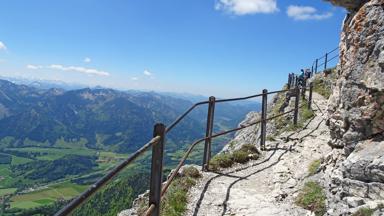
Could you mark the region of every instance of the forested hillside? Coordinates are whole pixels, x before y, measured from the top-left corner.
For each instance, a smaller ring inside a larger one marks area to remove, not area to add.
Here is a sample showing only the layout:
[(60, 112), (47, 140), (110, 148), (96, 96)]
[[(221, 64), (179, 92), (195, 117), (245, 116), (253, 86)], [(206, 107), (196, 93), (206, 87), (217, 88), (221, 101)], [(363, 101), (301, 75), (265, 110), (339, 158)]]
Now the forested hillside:
[[(20, 85), (4, 80), (0, 80), (0, 195), (3, 199), (3, 213), (16, 214), (33, 214), (30, 212), (41, 212), (54, 211), (67, 200), (77, 195), (118, 163), (151, 139), (153, 126), (157, 122), (169, 124), (194, 103), (186, 99), (153, 92), (130, 91), (126, 92), (103, 88), (68, 90), (56, 88), (42, 89), (27, 85)], [(103, 191), (95, 196), (95, 200), (110, 200), (102, 205), (116, 210), (117, 213), (122, 204), (126, 208), (132, 198), (147, 188), (145, 181), (139, 181), (140, 185), (131, 183), (141, 178), (146, 179), (148, 167), (148, 153), (124, 173), (124, 178), (119, 177)], [(206, 106), (202, 106), (194, 111), (167, 136), (165, 163), (166, 170), (170, 170), (182, 155), (184, 150), (194, 139), (202, 137), (205, 132)], [(218, 104), (215, 119), (215, 129), (220, 130), (230, 127), (235, 127), (247, 112), (259, 109), (259, 104), (255, 102), (246, 104)], [(106, 197), (111, 194), (107, 191), (113, 191), (126, 194), (127, 200), (116, 200)], [(230, 137), (215, 141), (214, 151), (218, 151)], [(86, 205), (92, 205), (102, 216), (103, 209), (93, 199)], [(189, 162), (200, 163), (200, 157), (197, 153)]]

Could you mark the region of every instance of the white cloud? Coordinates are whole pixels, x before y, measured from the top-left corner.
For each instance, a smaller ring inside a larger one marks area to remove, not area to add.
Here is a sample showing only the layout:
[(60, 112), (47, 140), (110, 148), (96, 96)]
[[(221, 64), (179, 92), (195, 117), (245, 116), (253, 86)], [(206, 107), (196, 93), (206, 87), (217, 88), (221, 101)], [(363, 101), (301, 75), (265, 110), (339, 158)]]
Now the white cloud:
[(85, 57), (83, 61), (86, 63), (90, 63), (91, 62), (91, 58), (87, 57), (86, 58)]
[(43, 67), (39, 65), (35, 65), (29, 64), (25, 67), (28, 69), (35, 70), (43, 68)]
[(144, 70), (143, 74), (147, 76), (151, 76), (149, 77), (153, 76), (153, 74), (147, 70)]
[(43, 68), (50, 69), (64, 71), (72, 71), (86, 74), (90, 75), (105, 76), (109, 76), (110, 74), (108, 72), (102, 71), (96, 69), (80, 67), (76, 66), (65, 66), (57, 64), (53, 64), (48, 66), (44, 66), (38, 65), (29, 64), (25, 67), (30, 70), (45, 69)]
[(287, 9), (287, 15), (295, 20), (321, 20), (329, 18), (333, 15), (331, 12), (323, 13), (317, 13), (317, 9), (309, 6), (302, 6), (290, 5)]
[(111, 75), (107, 72), (94, 69), (81, 67), (75, 66), (66, 66), (54, 64), (50, 65), (48, 68), (57, 70), (66, 71), (73, 71), (83, 73), (90, 75), (107, 76)]
[(216, 10), (220, 10), (232, 13), (236, 15), (243, 15), (261, 13), (265, 13), (265, 14), (277, 12), (280, 9), (278, 9), (276, 0), (217, 0), (215, 7)]
[(7, 48), (4, 43), (0, 41), (0, 50), (6, 50)]
[(131, 80), (136, 81), (140, 78), (137, 77), (132, 77)]

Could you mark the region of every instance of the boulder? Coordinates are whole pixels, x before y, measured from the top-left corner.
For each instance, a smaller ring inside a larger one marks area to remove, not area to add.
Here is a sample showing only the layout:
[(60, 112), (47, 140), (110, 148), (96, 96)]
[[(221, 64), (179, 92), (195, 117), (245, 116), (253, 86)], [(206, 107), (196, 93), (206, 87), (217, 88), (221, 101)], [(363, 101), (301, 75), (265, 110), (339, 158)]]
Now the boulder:
[(376, 142), (371, 140), (367, 140), (358, 144), (355, 149), (348, 157), (343, 163), (342, 170), (344, 177), (351, 179), (362, 181), (368, 183), (373, 182), (384, 183), (384, 141), (380, 142)]

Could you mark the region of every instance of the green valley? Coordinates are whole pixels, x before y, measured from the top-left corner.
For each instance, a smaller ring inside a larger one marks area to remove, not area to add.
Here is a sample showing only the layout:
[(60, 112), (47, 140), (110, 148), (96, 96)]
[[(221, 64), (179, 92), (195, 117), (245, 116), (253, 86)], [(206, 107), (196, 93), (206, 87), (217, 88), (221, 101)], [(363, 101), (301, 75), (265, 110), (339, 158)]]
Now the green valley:
[[(0, 195), (3, 215), (50, 215), (71, 199), (79, 194), (145, 143), (151, 139), (154, 122), (162, 122), (167, 125), (176, 119), (180, 114), (194, 104), (190, 101), (165, 94), (138, 91), (126, 92), (102, 88), (92, 89), (88, 88), (73, 90), (51, 89), (39, 89), (25, 85), (19, 85), (0, 79), (0, 141)], [(150, 154), (148, 151), (84, 205), (99, 210), (88, 213), (89, 208), (79, 208), (79, 212), (95, 215), (106, 215), (105, 208), (111, 209), (108, 214), (113, 215), (124, 207), (130, 206), (133, 198), (147, 189)], [(204, 136), (207, 107), (203, 106), (195, 110), (167, 135), (164, 163), (164, 169), (167, 173), (175, 166), (193, 141)], [(215, 132), (237, 126), (248, 111), (260, 109), (258, 102), (245, 104), (218, 105), (215, 120)], [(186, 163), (201, 163), (201, 154), (204, 146), (199, 144)], [(230, 137), (214, 139), (213, 148), (214, 153), (220, 150)], [(110, 197), (109, 191), (126, 194), (127, 200), (120, 200), (115, 197)], [(96, 200), (111, 200), (107, 203), (93, 202)]]

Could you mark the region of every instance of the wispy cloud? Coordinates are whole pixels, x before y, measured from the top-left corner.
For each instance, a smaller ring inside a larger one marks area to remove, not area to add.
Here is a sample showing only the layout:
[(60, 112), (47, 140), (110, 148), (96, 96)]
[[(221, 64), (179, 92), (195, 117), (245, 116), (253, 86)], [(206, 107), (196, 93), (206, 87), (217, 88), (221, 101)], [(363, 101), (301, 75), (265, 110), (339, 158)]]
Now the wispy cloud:
[(333, 15), (331, 12), (323, 13), (318, 13), (316, 8), (309, 6), (302, 6), (290, 5), (287, 9), (287, 15), (295, 20), (321, 20), (329, 18)]
[(53, 69), (64, 71), (73, 71), (82, 73), (90, 75), (107, 76), (111, 75), (107, 72), (94, 69), (81, 67), (75, 66), (66, 66), (54, 64), (50, 65), (48, 68)]
[(0, 50), (7, 50), (7, 48), (3, 42), (1, 40), (0, 42)]
[(143, 74), (150, 77), (153, 76), (153, 73), (149, 72), (148, 70), (144, 70)]
[(137, 77), (132, 77), (131, 80), (136, 81), (140, 79)]
[(91, 58), (87, 57), (86, 58), (85, 57), (83, 61), (86, 63), (90, 63), (91, 62)]
[(215, 5), (215, 9), (218, 10), (224, 11), (237, 15), (244, 15), (262, 13), (266, 14), (271, 13), (273, 13), (279, 11), (276, 0), (217, 0), (216, 4)]
[(37, 65), (28, 64), (26, 67), (26, 68), (31, 70), (35, 70), (43, 68), (43, 66)]
[(53, 64), (48, 66), (44, 66), (38, 65), (29, 64), (25, 67), (28, 69), (32, 70), (43, 69), (43, 68), (55, 70), (66, 71), (70, 71), (82, 73), (90, 75), (105, 76), (110, 76), (110, 73), (103, 71), (95, 69), (82, 67), (76, 66), (65, 66), (58, 64)]

